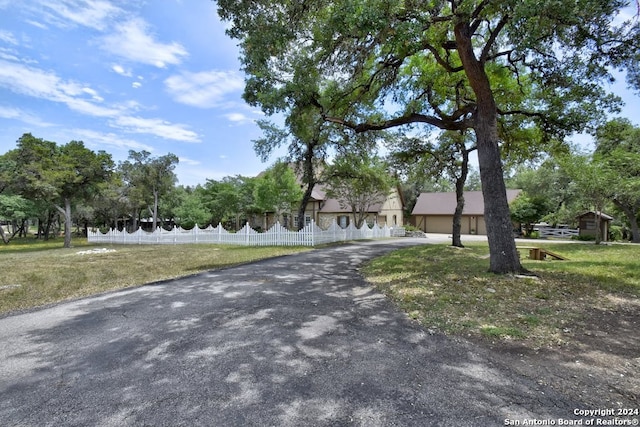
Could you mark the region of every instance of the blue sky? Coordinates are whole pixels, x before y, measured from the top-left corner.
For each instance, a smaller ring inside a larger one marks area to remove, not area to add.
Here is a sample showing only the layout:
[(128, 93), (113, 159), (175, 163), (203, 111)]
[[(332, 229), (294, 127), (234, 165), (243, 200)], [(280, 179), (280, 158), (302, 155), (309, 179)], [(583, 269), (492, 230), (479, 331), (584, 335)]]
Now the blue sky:
[[(224, 34), (224, 26), (217, 17), (215, 2), (208, 0), (156, 0), (140, 1), (100, 0), (0, 0), (0, 154), (10, 150), (21, 135), (28, 132), (38, 137), (64, 144), (72, 140), (82, 140), (88, 148), (110, 152), (115, 161), (126, 160), (129, 150), (148, 150), (156, 157), (172, 152), (181, 159), (177, 171), (180, 184), (191, 185), (236, 174), (255, 175), (266, 167), (254, 153), (252, 141), (262, 135), (255, 122), (263, 114), (241, 101), (244, 79), (241, 72), (236, 43)], [(640, 97), (629, 91), (622, 80), (609, 88), (625, 98), (627, 105), (621, 115), (640, 126)], [(580, 137), (581, 141), (588, 143), (588, 138)]]
[(265, 168), (253, 151), (252, 140), (262, 135), (254, 121), (262, 116), (260, 112), (244, 103), (241, 98), (244, 83), (235, 42), (227, 37), (217, 16), (215, 3), (208, 0), (115, 1), (99, 0), (32, 0), (20, 1), (0, 0), (0, 154), (14, 148), (17, 139), (27, 131), (38, 137), (64, 144), (72, 140), (82, 140), (88, 148), (110, 152), (116, 161), (126, 160), (129, 150), (148, 150), (156, 157), (172, 152), (181, 159), (177, 171), (180, 184), (191, 185), (234, 174), (253, 175)]

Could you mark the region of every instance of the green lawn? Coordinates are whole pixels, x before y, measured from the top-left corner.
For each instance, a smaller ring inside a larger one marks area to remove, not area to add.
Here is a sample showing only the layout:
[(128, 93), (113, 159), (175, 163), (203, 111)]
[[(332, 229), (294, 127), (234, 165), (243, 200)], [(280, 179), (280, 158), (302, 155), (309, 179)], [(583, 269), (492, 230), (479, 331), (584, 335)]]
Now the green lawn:
[(425, 327), (451, 334), (471, 335), (507, 339), (528, 340), (537, 346), (563, 343), (563, 329), (588, 315), (591, 309), (611, 306), (621, 299), (637, 299), (640, 295), (640, 246), (636, 245), (548, 244), (541, 242), (540, 246), (567, 257), (567, 261), (535, 261), (527, 259), (528, 250), (521, 250), (523, 265), (538, 277), (499, 276), (488, 272), (488, 247), (484, 244), (470, 245), (463, 249), (442, 245), (427, 245), (400, 250), (375, 260), (368, 264), (363, 271), (368, 280), (395, 301), (413, 318), (421, 322)]
[[(45, 242), (28, 239), (0, 246), (0, 306), (0, 314), (94, 294), (192, 274), (217, 268), (308, 250), (301, 247), (248, 247), (199, 244), (179, 245), (89, 245), (84, 238), (74, 241), (72, 249), (63, 249), (61, 238)], [(101, 248), (116, 250), (112, 252), (82, 255), (77, 252)]]

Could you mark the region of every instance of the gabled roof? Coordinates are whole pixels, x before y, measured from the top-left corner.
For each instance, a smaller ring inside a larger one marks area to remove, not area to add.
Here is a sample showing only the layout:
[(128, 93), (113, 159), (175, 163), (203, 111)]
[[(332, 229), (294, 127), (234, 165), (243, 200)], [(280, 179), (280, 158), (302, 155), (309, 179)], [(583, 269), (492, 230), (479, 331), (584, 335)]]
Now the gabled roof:
[(588, 211), (578, 216), (578, 218), (582, 218), (588, 215), (592, 215), (595, 216), (598, 214), (600, 215), (601, 219), (611, 221), (609, 220), (613, 220), (613, 217), (602, 212), (590, 211)]
[[(411, 215), (453, 215), (456, 207), (456, 192), (443, 192), (441, 193), (421, 193), (418, 198)], [(484, 201), (481, 191), (465, 191), (464, 194), (465, 203), (463, 211), (463, 215), (467, 215), (480, 216), (484, 215)], [(512, 202), (522, 190), (513, 189), (507, 191), (507, 201)]]
[[(337, 199), (327, 198), (322, 206), (320, 210), (321, 213), (343, 213), (347, 214), (351, 213), (351, 207), (342, 207)], [(367, 213), (379, 213), (382, 208), (382, 204), (372, 204), (368, 209)]]

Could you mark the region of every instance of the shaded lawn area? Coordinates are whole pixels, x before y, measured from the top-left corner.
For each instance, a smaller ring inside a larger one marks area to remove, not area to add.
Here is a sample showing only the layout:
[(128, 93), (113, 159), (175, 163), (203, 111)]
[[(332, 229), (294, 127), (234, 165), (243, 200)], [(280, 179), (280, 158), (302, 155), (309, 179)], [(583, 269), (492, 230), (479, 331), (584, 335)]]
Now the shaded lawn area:
[[(0, 247), (0, 314), (31, 308), (61, 301), (183, 276), (214, 269), (309, 250), (302, 247), (248, 247), (224, 245), (195, 244), (181, 245), (89, 245), (84, 238), (73, 242), (74, 248), (62, 249), (62, 239), (54, 239), (47, 242), (25, 239)], [(100, 253), (82, 254), (77, 252), (103, 248), (109, 251)]]
[(397, 251), (369, 263), (362, 271), (368, 280), (398, 304), (410, 317), (419, 321), (427, 328), (445, 333), (494, 339), (523, 341), (534, 348), (544, 346), (563, 344), (571, 340), (577, 326), (587, 321), (596, 311), (611, 310), (620, 305), (637, 304), (640, 293), (640, 245), (546, 244), (542, 242), (538, 245), (566, 257), (567, 261), (534, 261), (527, 258), (528, 250), (520, 250), (523, 266), (538, 277), (502, 276), (488, 272), (488, 248), (486, 244), (471, 244), (462, 249), (444, 245), (426, 245)]

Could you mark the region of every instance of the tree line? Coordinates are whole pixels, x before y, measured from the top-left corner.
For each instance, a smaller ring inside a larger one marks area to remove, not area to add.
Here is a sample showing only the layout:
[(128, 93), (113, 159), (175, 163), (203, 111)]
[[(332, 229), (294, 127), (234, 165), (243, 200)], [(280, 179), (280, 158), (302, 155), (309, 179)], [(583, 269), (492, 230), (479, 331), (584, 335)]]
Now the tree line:
[[(64, 145), (38, 138), (29, 133), (18, 138), (16, 148), (0, 156), (0, 221), (7, 222), (8, 228), (0, 227), (0, 234), (5, 244), (15, 237), (28, 236), (30, 223), (36, 224), (36, 237), (46, 239), (63, 232), (65, 248), (70, 246), (73, 227), (82, 228), (85, 236), (88, 227), (113, 228), (133, 232), (144, 224), (150, 232), (158, 226), (171, 227), (175, 225), (185, 228), (222, 224), (229, 229), (239, 229), (252, 218), (259, 218), (268, 212), (285, 219), (285, 226), (294, 228), (293, 212), (300, 206), (304, 194), (299, 180), (300, 168), (279, 160), (256, 177), (228, 176), (218, 180), (208, 179), (204, 184), (191, 187), (178, 185), (174, 170), (180, 160), (172, 153), (156, 157), (145, 151), (130, 151), (128, 159), (116, 165), (109, 153), (87, 149), (82, 141), (72, 141)], [(327, 193), (353, 212), (355, 225), (361, 226), (370, 205), (382, 202), (395, 183), (388, 171), (387, 164), (376, 156), (349, 154), (326, 165), (318, 181), (326, 184)], [(305, 225), (303, 220), (295, 225), (299, 228)]]
[[(144, 218), (150, 230), (157, 226), (190, 228), (221, 224), (230, 229), (240, 229), (250, 218), (259, 218), (268, 212), (285, 218), (285, 227), (302, 227), (305, 222), (295, 222), (295, 213), (304, 202), (303, 165), (277, 161), (257, 177), (229, 176), (192, 187), (178, 186), (174, 170), (180, 160), (172, 154), (156, 157), (145, 151), (130, 151), (128, 159), (116, 165), (105, 151), (93, 152), (79, 140), (62, 145), (26, 134), (17, 140), (17, 147), (0, 156), (0, 219), (10, 225), (7, 230), (0, 229), (3, 241), (7, 243), (15, 236), (26, 236), (30, 223), (36, 223), (36, 237), (46, 239), (64, 230), (65, 246), (69, 245), (73, 228), (101, 227), (136, 231)], [(517, 159), (504, 158), (508, 171), (505, 177), (508, 188), (522, 189), (523, 193), (510, 205), (511, 220), (522, 224), (525, 237), (531, 235), (533, 224), (543, 221), (553, 224), (574, 224), (578, 215), (588, 210), (613, 213), (623, 238), (640, 244), (640, 129), (626, 119), (614, 119), (598, 128), (594, 137), (596, 148), (591, 154), (567, 149), (522, 163)], [(357, 227), (361, 226), (371, 205), (381, 203), (393, 188), (399, 188), (403, 193), (407, 218), (420, 192), (439, 191), (464, 191), (481, 189), (480, 174), (468, 162), (469, 140), (444, 133), (427, 145), (423, 139), (417, 142), (412, 138), (390, 136), (386, 143), (389, 153), (385, 159), (366, 151), (340, 153), (330, 163), (316, 164), (314, 184), (323, 184), (328, 196), (339, 200), (342, 207), (350, 210)], [(454, 225), (452, 245), (460, 241), (460, 232)], [(462, 205), (455, 212), (459, 223), (465, 201), (462, 196)]]

